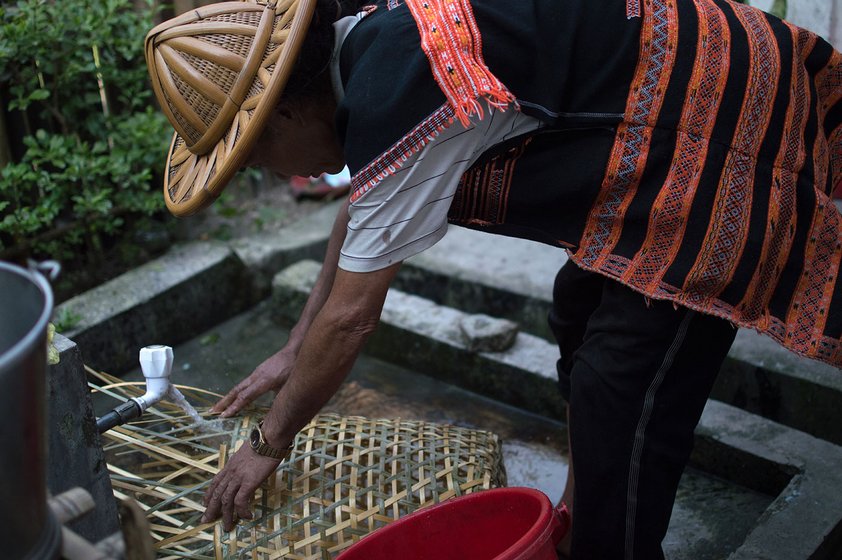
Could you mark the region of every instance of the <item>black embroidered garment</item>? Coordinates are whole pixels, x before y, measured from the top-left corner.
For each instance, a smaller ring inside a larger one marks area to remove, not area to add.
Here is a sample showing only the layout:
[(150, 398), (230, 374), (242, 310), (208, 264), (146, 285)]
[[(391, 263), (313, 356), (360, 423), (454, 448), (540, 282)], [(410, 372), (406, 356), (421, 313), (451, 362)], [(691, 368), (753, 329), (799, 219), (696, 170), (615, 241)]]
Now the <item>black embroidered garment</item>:
[(842, 56), (814, 34), (752, 8), (723, 0), (523, 0), (412, 0), (406, 3), (385, 2), (350, 33), (342, 50), (341, 65), (345, 94), (336, 118), (353, 175), (354, 198), (362, 196), (399, 168), (403, 160), (451, 122), (482, 110), (482, 100), (520, 110), (547, 123), (546, 129), (490, 149), (462, 178), (449, 215), (452, 222), (495, 233), (524, 237), (566, 247), (577, 264), (615, 279), (652, 298), (664, 299), (765, 332), (797, 353), (842, 366), (842, 289), (837, 283), (842, 250), (840, 216), (829, 195), (842, 181)]

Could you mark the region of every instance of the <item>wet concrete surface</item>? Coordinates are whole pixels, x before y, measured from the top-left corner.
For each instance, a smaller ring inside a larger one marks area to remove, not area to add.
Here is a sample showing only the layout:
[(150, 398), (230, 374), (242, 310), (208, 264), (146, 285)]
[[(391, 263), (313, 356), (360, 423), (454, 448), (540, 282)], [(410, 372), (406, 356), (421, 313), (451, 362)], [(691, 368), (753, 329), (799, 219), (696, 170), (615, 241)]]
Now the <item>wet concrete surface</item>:
[[(325, 407), (325, 411), (376, 418), (402, 418), (447, 423), (493, 431), (502, 439), (509, 486), (527, 486), (542, 489), (555, 503), (563, 491), (568, 461), (564, 424), (477, 395), (435, 379), (362, 355), (341, 389)], [(670, 560), (711, 560), (725, 558), (741, 544), (772, 498), (698, 471), (688, 470), (682, 480), (664, 549)], [(285, 342), (288, 332), (271, 321), (269, 305), (265, 302), (175, 348), (173, 382), (224, 393)], [(123, 377), (128, 380), (143, 378), (137, 368)], [(101, 413), (110, 404), (97, 399), (97, 412)], [(267, 395), (262, 402), (269, 404), (271, 398)]]

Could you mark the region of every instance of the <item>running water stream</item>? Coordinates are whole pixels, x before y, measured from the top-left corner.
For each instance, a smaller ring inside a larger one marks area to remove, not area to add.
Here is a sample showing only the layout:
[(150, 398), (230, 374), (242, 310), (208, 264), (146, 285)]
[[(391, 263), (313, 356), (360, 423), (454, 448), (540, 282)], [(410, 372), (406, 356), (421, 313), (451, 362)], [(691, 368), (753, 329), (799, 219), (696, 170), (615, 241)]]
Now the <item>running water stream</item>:
[(181, 409), (193, 420), (193, 424), (198, 430), (202, 432), (219, 431), (222, 427), (222, 420), (215, 420), (211, 421), (203, 419), (196, 409), (191, 405), (175, 385), (170, 385), (166, 398)]

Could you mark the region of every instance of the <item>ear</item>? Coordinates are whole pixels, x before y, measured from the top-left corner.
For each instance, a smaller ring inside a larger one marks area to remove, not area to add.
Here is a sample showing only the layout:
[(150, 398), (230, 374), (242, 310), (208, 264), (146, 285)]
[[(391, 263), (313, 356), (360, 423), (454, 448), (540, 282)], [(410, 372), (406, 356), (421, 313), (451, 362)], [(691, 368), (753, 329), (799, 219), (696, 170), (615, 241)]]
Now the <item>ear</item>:
[(288, 103), (282, 103), (276, 106), (275, 111), (282, 121), (295, 120), (297, 111)]
[(312, 116), (308, 110), (308, 106), (306, 104), (298, 102), (290, 102), (283, 102), (276, 107), (276, 111), (281, 118), (281, 121), (287, 124), (294, 124), (300, 126), (304, 126), (310, 121)]

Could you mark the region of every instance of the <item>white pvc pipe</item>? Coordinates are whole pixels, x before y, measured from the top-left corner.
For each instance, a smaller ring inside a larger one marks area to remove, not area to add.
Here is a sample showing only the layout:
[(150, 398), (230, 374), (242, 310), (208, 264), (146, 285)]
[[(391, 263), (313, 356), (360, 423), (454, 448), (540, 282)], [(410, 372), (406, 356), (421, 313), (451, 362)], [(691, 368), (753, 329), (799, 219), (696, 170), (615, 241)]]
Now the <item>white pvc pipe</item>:
[(166, 396), (170, 388), (170, 377), (173, 361), (173, 352), (171, 347), (160, 345), (143, 347), (140, 351), (139, 359), (142, 371), (146, 381), (146, 393), (142, 396), (133, 399), (143, 412)]

